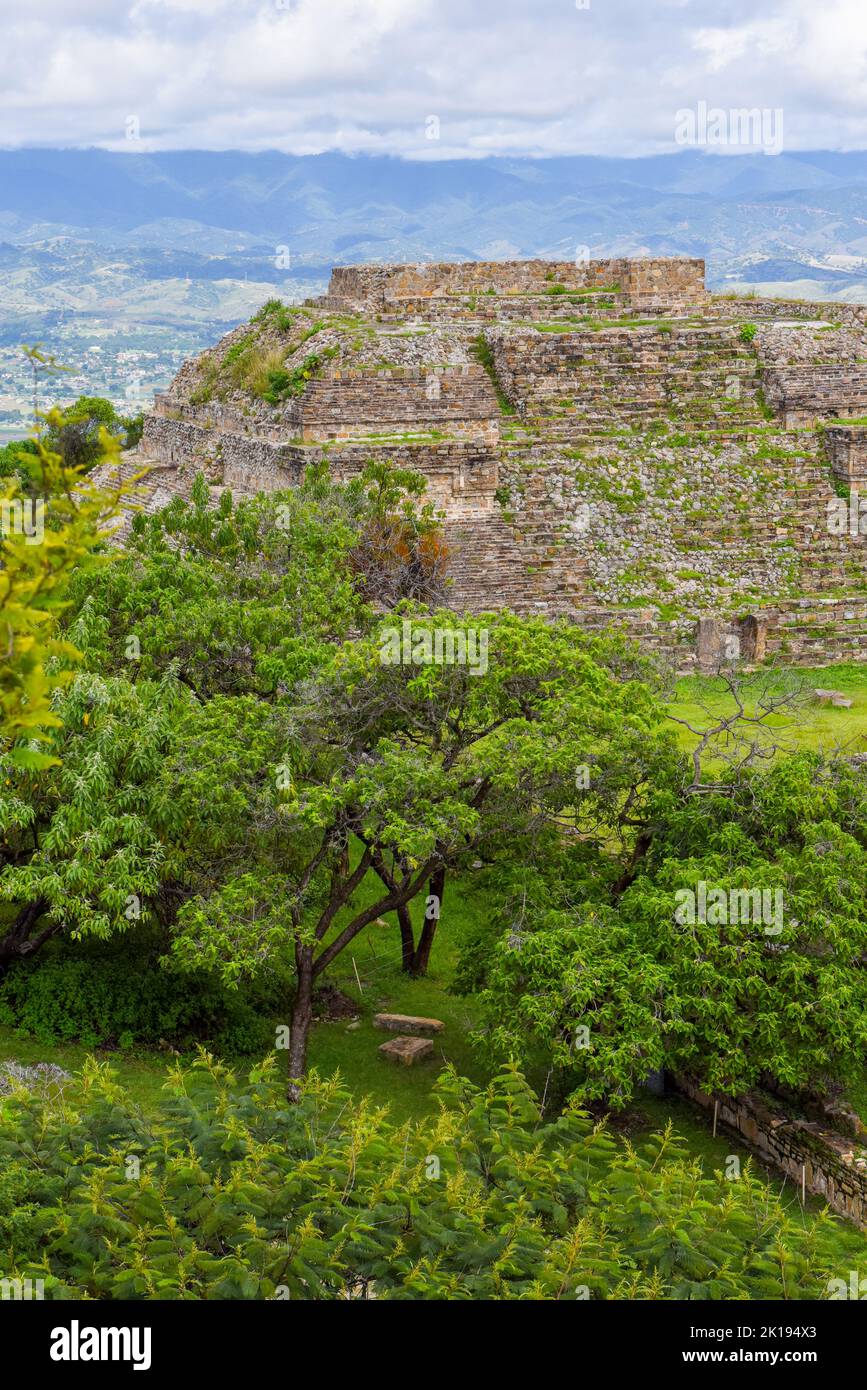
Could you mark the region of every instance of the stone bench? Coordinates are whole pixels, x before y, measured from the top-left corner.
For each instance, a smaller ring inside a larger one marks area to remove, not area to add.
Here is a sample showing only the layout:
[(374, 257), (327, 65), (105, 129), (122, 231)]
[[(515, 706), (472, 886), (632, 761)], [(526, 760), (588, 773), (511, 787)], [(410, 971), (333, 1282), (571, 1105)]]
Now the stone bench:
[(444, 1023), (437, 1019), (391, 1013), (377, 1013), (374, 1017), (374, 1026), (385, 1030), (407, 1034), (422, 1035), (433, 1035), (441, 1033), (444, 1029)]
[(853, 701), (842, 692), (829, 689), (817, 689), (813, 691), (814, 698), (821, 704), (829, 704), (835, 707), (848, 708), (852, 706)]

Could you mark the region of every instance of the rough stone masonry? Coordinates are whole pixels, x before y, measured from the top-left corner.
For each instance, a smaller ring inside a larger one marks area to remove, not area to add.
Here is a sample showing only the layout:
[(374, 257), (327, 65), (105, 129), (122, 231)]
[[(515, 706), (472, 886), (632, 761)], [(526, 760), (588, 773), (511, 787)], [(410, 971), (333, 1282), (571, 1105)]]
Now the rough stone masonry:
[(249, 494), (295, 486), (309, 463), (326, 458), (336, 478), (352, 477), (373, 457), (419, 471), (443, 516), (450, 557), (450, 604), (476, 612), (506, 605), (523, 612), (564, 615), (591, 629), (614, 624), (672, 658), (681, 670), (712, 669), (725, 657), (815, 664), (867, 658), (867, 568), (858, 489), (867, 486), (867, 311), (860, 306), (709, 295), (700, 259), (618, 259), (579, 262), (528, 261), (336, 267), (326, 296), (296, 307), (270, 306), (183, 367), (147, 417), (140, 449), (124, 458), (124, 470), (151, 469), (141, 505), (150, 511), (189, 489), (200, 471), (213, 489)]

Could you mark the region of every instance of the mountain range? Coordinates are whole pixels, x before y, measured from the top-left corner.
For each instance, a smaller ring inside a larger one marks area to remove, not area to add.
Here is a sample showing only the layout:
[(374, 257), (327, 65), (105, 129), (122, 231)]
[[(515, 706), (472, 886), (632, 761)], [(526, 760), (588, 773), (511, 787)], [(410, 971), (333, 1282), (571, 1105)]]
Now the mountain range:
[(394, 157), (191, 151), (150, 153), (131, 142), (130, 152), (33, 148), (0, 151), (0, 427), (19, 376), (4, 352), (22, 341), (43, 340), (50, 349), (77, 361), (96, 338), (110, 356), (120, 343), (147, 354), (136, 368), (148, 391), (166, 381), (178, 352), (195, 351), (250, 314), (270, 294), (294, 300), (323, 290), (331, 265), (365, 261), (415, 261), (533, 257), (567, 258), (583, 247), (593, 256), (686, 254), (705, 258), (711, 288), (867, 302), (867, 151), (713, 155), (694, 149), (648, 158), (565, 157), (406, 161)]

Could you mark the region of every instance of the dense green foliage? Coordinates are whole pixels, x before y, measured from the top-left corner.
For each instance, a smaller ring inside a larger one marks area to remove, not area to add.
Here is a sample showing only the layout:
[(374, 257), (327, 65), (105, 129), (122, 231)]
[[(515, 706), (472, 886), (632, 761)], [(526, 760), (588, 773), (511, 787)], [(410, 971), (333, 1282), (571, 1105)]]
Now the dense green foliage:
[(159, 968), (166, 945), (158, 935), (141, 940), (135, 932), (125, 937), (121, 948), (67, 950), (18, 965), (0, 980), (0, 1024), (12, 1027), (23, 1037), (51, 1045), (73, 1040), (90, 1047), (171, 1046), (184, 1049), (205, 1038), (222, 1052), (232, 1055), (261, 1054), (273, 1040), (274, 1030), (268, 1018), (280, 1002), (278, 993), (228, 991), (212, 978), (200, 974), (194, 981)]
[[(0, 544), (0, 626), (3, 636), (0, 663), (0, 756), (8, 767), (47, 767), (53, 758), (41, 746), (60, 722), (51, 705), (52, 695), (68, 681), (76, 652), (57, 630), (60, 619), (70, 602), (69, 589), (73, 574), (86, 577), (99, 563), (99, 527), (111, 519), (121, 492), (96, 488), (47, 444), (39, 440), (29, 451), (17, 452), (19, 471), (8, 474), (0, 491), (2, 514)], [(103, 458), (116, 456), (116, 444), (104, 430), (97, 441)], [(63, 418), (55, 410), (45, 417), (49, 431), (60, 427)]]
[(6, 1103), (0, 1139), (0, 1257), (9, 1275), (44, 1279), (46, 1297), (149, 1299), (594, 1299), (821, 1298), (839, 1263), (833, 1222), (794, 1215), (747, 1169), (736, 1182), (704, 1174), (670, 1133), (633, 1148), (571, 1105), (554, 1121), (543, 1121), (536, 1099), (518, 1073), (507, 1068), (484, 1091), (446, 1071), (440, 1079), (441, 1112), (419, 1127), (392, 1125), (383, 1109), (368, 1100), (352, 1105), (338, 1080), (310, 1079), (298, 1104), (288, 1107), (272, 1061), (252, 1071), (247, 1085), (204, 1058), (195, 1069), (176, 1073), (159, 1113), (144, 1117), (102, 1068), (93, 1067), (54, 1104), (23, 1097)]
[[(580, 854), (559, 851), (527, 874), (517, 874), (512, 899), (499, 924), (468, 944), (460, 975), (464, 989), (481, 989), (488, 1024), (480, 1040), (489, 1052), (530, 1061), (541, 1047), (557, 1068), (586, 1094), (625, 1102), (651, 1069), (663, 1066), (695, 1075), (707, 1088), (737, 1094), (769, 1074), (790, 1088), (825, 1091), (833, 1081), (851, 1081), (861, 1073), (867, 1049), (867, 979), (860, 965), (867, 945), (867, 791), (861, 771), (842, 760), (825, 764), (818, 755), (804, 754), (781, 761), (765, 774), (740, 775), (725, 794), (686, 799), (658, 786), (650, 799), (640, 856), (613, 893), (599, 871), (587, 876), (587, 843)], [(728, 904), (762, 888), (774, 911), (767, 920), (708, 911), (705, 920), (679, 920), (679, 903), (701, 883), (723, 891)]]
[[(624, 1105), (655, 1067), (689, 1072), (710, 1088), (735, 1093), (769, 1074), (787, 1086), (821, 1091), (859, 1076), (867, 1051), (864, 980), (867, 796), (860, 768), (810, 755), (778, 760), (766, 771), (743, 765), (702, 793), (665, 720), (650, 668), (622, 641), (507, 613), (466, 617), (418, 603), (419, 575), (432, 579), (438, 562), (436, 524), (414, 476), (374, 465), (351, 485), (335, 485), (320, 467), (293, 491), (235, 504), (228, 493), (212, 503), (203, 480), (154, 518), (137, 518), (126, 554), (74, 581), (67, 635), (83, 667), (54, 698), (51, 765), (10, 767), (0, 794), (5, 841), (0, 896), (13, 914), (0, 955), (15, 962), (49, 939), (111, 939), (146, 925), (163, 933), (163, 965), (224, 989), (265, 988), (295, 975), (289, 1074), (303, 1076), (315, 988), (328, 967), (377, 919), (394, 921), (408, 972), (424, 972), (435, 942), (436, 912), (418, 934), (408, 916), (415, 898), (440, 903), (446, 875), (484, 861), (491, 911), (463, 952), (456, 985), (479, 996), (484, 1019), (475, 1044), (488, 1061), (552, 1067), (555, 1090)], [(700, 887), (726, 897), (763, 895), (772, 916), (680, 919), (678, 904)], [(395, 641), (432, 647), (443, 632), (471, 646), (484, 633), (484, 657), (454, 662), (388, 657)], [(149, 1037), (146, 1024), (110, 1031)]]
[[(318, 465), (291, 491), (236, 502), (228, 492), (214, 500), (204, 478), (154, 517), (137, 516), (124, 552), (110, 554), (98, 530), (118, 502), (87, 479), (94, 460), (117, 458), (121, 433), (109, 403), (83, 399), (69, 416), (48, 415), (43, 439), (1, 462), (7, 501), (45, 499), (45, 535), (4, 534), (0, 618), (7, 632), (0, 681), (0, 1023), (47, 1044), (186, 1046), (204, 1038), (222, 1054), (271, 1053), (245, 1085), (209, 1059), (173, 1079), (164, 1104), (146, 1115), (94, 1064), (61, 1095), (0, 1100), (0, 1266), (8, 1276), (44, 1278), (52, 1296), (162, 1298), (821, 1298), (836, 1244), (827, 1221), (796, 1220), (750, 1171), (733, 1182), (701, 1172), (670, 1133), (634, 1149), (579, 1108), (625, 1107), (654, 1068), (692, 1074), (706, 1089), (735, 1093), (768, 1077), (793, 1091), (825, 1092), (862, 1077), (867, 1047), (867, 781), (859, 763), (812, 753), (766, 759), (754, 718), (741, 757), (736, 713), (718, 729), (729, 763), (707, 780), (715, 734), (688, 759), (667, 719), (658, 673), (625, 640), (507, 611), (463, 616), (447, 607), (443, 540), (418, 476), (374, 462), (354, 482), (338, 484)], [(444, 1071), (438, 1112), (416, 1127), (399, 1127), (371, 1097), (351, 1101), (337, 1077), (307, 1076), (308, 1040), (325, 974), (347, 955), (364, 932), (393, 929), (406, 978), (426, 973), (453, 886), (473, 871), (484, 886), (485, 908), (462, 941), (453, 990), (474, 997), (479, 1024), (464, 1062), (493, 1079), (486, 1090)], [(292, 313), (273, 303), (261, 312), (275, 332), (290, 332)], [(546, 1076), (544, 1111), (520, 1073)], [(226, 370), (251, 368), (241, 339)]]
[(123, 448), (133, 447), (141, 437), (143, 418), (141, 414), (131, 417), (120, 415), (110, 401), (104, 398), (82, 396), (49, 422), (45, 443), (62, 457), (67, 467), (88, 470), (98, 461), (102, 453), (101, 432), (105, 431)]
[(29, 475), (27, 465), (38, 453), (37, 445), (33, 439), (12, 440), (4, 445), (0, 446), (0, 477), (7, 478), (15, 477), (21, 486), (26, 486)]

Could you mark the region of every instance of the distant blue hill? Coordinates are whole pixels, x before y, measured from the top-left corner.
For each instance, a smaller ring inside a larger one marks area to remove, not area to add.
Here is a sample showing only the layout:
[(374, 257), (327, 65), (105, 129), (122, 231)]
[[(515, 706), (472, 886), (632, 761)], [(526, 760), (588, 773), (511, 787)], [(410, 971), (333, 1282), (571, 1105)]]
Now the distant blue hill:
[(284, 244), (309, 274), (333, 261), (545, 255), (570, 255), (577, 244), (602, 253), (685, 253), (706, 256), (713, 280), (739, 273), (752, 258), (764, 258), (797, 270), (833, 255), (867, 260), (863, 218), (867, 215), (867, 152), (721, 156), (696, 151), (639, 159), (593, 158), (449, 160), (412, 163), (389, 157), (188, 151), (147, 154), (35, 148), (0, 152), (0, 240), (20, 244), (61, 232), (108, 245), (185, 249), (196, 255), (267, 254)]

